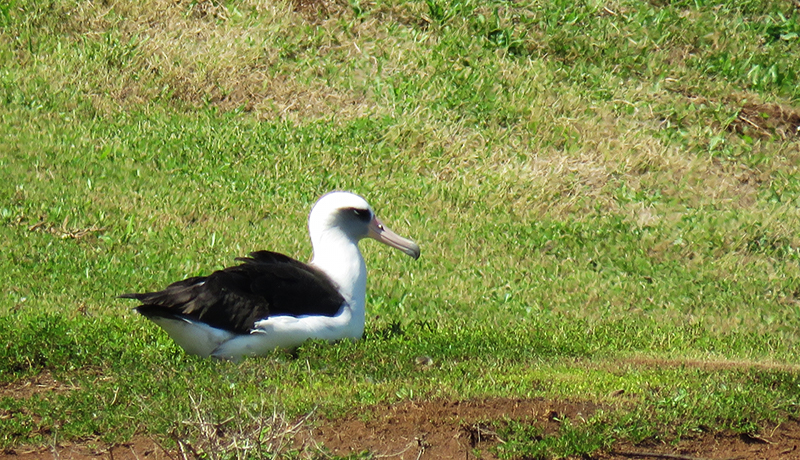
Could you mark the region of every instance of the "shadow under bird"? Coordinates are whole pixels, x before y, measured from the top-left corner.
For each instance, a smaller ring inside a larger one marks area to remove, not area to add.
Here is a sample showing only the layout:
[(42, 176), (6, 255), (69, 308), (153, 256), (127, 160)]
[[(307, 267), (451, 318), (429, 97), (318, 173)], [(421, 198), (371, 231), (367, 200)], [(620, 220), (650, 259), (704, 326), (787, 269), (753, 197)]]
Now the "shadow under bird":
[(365, 305), (367, 270), (357, 243), (364, 238), (371, 238), (398, 249), (417, 260), (420, 254), (419, 245), (394, 233), (379, 220), (370, 206), (362, 197), (348, 192), (330, 192), (318, 200), (309, 214), (308, 224), (313, 253), (312, 261), (307, 264), (276, 252), (258, 251), (237, 260), (242, 264), (214, 272), (208, 276), (194, 277), (176, 282), (159, 292), (123, 294), (119, 297), (135, 299), (142, 303), (136, 310), (165, 330), (173, 340), (189, 354), (234, 360), (247, 356), (263, 355), (276, 348), (295, 348), (308, 339), (338, 340), (362, 338), (365, 324)]

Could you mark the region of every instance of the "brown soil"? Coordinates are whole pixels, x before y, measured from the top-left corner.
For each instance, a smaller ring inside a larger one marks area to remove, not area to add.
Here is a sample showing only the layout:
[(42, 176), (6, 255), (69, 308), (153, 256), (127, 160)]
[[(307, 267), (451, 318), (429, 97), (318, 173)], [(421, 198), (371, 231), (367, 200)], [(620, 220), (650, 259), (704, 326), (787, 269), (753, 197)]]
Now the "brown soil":
[[(346, 456), (369, 451), (377, 458), (412, 459), (495, 459), (492, 448), (504, 442), (495, 431), (498, 422), (516, 421), (534, 425), (548, 435), (557, 435), (562, 421), (568, 418), (572, 424), (579, 424), (603, 407), (593, 403), (528, 399), (491, 398), (465, 401), (440, 400), (428, 401), (410, 401), (395, 405), (378, 405), (335, 420), (307, 417), (285, 425), (294, 427), (281, 435), (291, 440), (288, 447), (302, 452), (301, 458), (323, 458), (328, 454)], [(779, 425), (765, 427), (761, 433), (749, 435), (730, 433), (698, 433), (675, 444), (652, 442), (636, 445), (621, 441), (608, 451), (596, 453), (588, 458), (599, 459), (653, 458), (674, 459), (800, 459), (800, 420), (790, 420)], [(177, 459), (192, 458), (193, 448), (188, 444), (186, 449), (165, 448), (156, 438), (140, 435), (126, 443), (111, 445), (92, 439), (63, 442), (45, 446), (24, 446), (0, 450), (0, 460), (24, 460), (51, 458), (81, 460), (98, 458), (119, 459)], [(0, 397), (29, 398), (37, 394), (70, 391), (74, 386), (56, 380), (46, 371), (36, 376), (13, 383), (0, 384)], [(763, 366), (781, 368), (786, 366), (760, 363), (717, 363), (680, 361), (681, 365), (717, 368)], [(629, 361), (638, 366), (679, 364), (663, 360), (636, 358)]]
[(568, 418), (575, 423), (595, 412), (598, 406), (587, 402), (577, 403), (548, 401), (541, 399), (507, 399), (497, 398), (462, 402), (445, 400), (431, 401), (413, 401), (393, 406), (381, 404), (362, 414), (355, 414), (343, 419), (322, 422), (302, 433), (297, 440), (305, 444), (314, 443), (324, 446), (332, 454), (344, 456), (369, 450), (378, 456), (399, 459), (463, 459), (475, 456), (471, 454), (475, 448), (482, 452), (482, 458), (496, 458), (488, 452), (489, 448), (501, 442), (488, 422), (511, 420), (526, 422), (541, 427), (545, 433), (552, 434), (558, 431), (561, 419)]
[(75, 387), (55, 380), (50, 372), (46, 370), (41, 373), (28, 379), (22, 379), (16, 382), (0, 383), (0, 398), (28, 399), (34, 395), (39, 394), (57, 392), (64, 392), (75, 389)]
[(621, 443), (613, 448), (612, 453), (606, 453), (596, 456), (597, 459), (611, 459), (615, 460), (637, 458), (690, 460), (715, 459), (724, 459), (795, 460), (800, 459), (800, 423), (796, 421), (791, 421), (772, 428), (763, 435), (756, 435), (752, 436), (728, 433), (703, 434), (691, 439), (684, 439), (676, 445), (670, 445), (650, 443), (634, 446), (627, 443)]
[(727, 128), (733, 132), (759, 138), (768, 138), (776, 135), (784, 139), (793, 137), (800, 136), (800, 113), (793, 109), (780, 106), (776, 104), (761, 104), (745, 103), (738, 115)]
[(174, 460), (182, 457), (181, 452), (168, 452), (160, 447), (156, 441), (146, 437), (137, 437), (129, 442), (111, 446), (89, 441), (84, 442), (64, 443), (54, 446), (30, 448), (22, 447), (0, 451), (0, 460), (27, 460), (46, 459), (79, 460), (98, 459), (131, 460), (147, 459), (152, 460)]
[[(370, 450), (376, 458), (413, 459), (496, 459), (489, 449), (503, 442), (491, 429), (489, 422), (511, 420), (533, 423), (549, 434), (557, 433), (562, 418), (569, 418), (574, 425), (590, 415), (600, 407), (590, 403), (557, 402), (538, 399), (489, 399), (491, 400), (457, 402), (451, 401), (410, 402), (395, 406), (379, 406), (362, 415), (353, 415), (344, 419), (326, 422), (303, 433), (299, 440), (324, 446), (333, 454), (344, 456)], [(650, 443), (636, 446), (622, 442), (609, 452), (597, 452), (591, 458), (598, 459), (659, 458), (680, 459), (800, 459), (800, 422), (790, 421), (771, 428), (761, 435), (746, 436), (730, 433), (710, 433), (683, 440), (676, 445)]]
[[(295, 436), (293, 448), (301, 451), (301, 458), (325, 458), (325, 453), (343, 456), (369, 451), (377, 458), (408, 459), (496, 459), (490, 449), (503, 442), (493, 430), (489, 422), (514, 420), (535, 424), (547, 433), (557, 433), (562, 418), (568, 418), (576, 424), (597, 410), (600, 406), (584, 402), (558, 402), (539, 399), (497, 399), (484, 400), (408, 402), (392, 406), (382, 405), (336, 420), (304, 421), (305, 425)], [(759, 435), (748, 436), (730, 433), (704, 433), (672, 445), (653, 442), (637, 445), (620, 443), (607, 452), (598, 452), (587, 458), (609, 460), (637, 458), (692, 460), (707, 459), (800, 459), (800, 423), (794, 419), (780, 425), (771, 427)], [(108, 459), (146, 459), (155, 460), (193, 458), (187, 451), (167, 451), (155, 439), (140, 436), (127, 443), (109, 446), (92, 441), (76, 442), (36, 448), (13, 448), (0, 453), (0, 460), (28, 460), (44, 458), (56, 458), (65, 460)]]

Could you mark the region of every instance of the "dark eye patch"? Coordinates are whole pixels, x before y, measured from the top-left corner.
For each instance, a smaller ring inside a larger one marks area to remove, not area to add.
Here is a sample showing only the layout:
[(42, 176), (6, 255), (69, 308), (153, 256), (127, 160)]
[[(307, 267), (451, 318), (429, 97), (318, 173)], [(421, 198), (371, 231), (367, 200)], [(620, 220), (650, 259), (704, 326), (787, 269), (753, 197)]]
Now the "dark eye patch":
[(372, 219), (371, 213), (368, 209), (351, 208), (350, 211), (351, 212), (360, 220), (365, 221), (363, 222), (368, 222)]

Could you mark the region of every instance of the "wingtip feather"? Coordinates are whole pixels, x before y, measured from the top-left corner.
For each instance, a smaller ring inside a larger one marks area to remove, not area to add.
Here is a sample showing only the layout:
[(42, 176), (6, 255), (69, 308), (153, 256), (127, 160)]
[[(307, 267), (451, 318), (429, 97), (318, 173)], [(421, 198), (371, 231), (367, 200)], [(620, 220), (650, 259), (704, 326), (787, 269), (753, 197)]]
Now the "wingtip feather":
[(136, 293), (123, 293), (125, 294), (118, 295), (117, 298), (134, 299), (139, 299), (140, 294)]

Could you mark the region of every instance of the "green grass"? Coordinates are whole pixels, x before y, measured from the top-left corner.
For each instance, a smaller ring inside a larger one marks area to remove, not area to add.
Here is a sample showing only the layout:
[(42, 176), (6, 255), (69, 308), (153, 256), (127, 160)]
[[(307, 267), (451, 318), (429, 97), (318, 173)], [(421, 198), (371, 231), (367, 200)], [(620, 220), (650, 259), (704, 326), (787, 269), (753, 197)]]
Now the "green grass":
[[(294, 13), (292, 6), (245, 2), (122, 2), (105, 5), (70, 0), (12, 1), (0, 6), (0, 249), (0, 384), (13, 386), (48, 371), (71, 389), (19, 398), (0, 393), (0, 447), (97, 436), (112, 443), (142, 433), (196, 440), (203, 430), (185, 422), (200, 415), (219, 422), (244, 414), (279, 413), (290, 419), (312, 411), (331, 418), (378, 403), (430, 398), (533, 397), (597, 401), (607, 408), (586, 423), (565, 424), (560, 436), (543, 437), (530, 426), (503, 424), (501, 455), (533, 457), (577, 455), (608, 447), (614, 440), (675, 439), (698, 429), (751, 431), (798, 414), (800, 323), (800, 170), (800, 138), (790, 131), (763, 136), (731, 129), (744, 103), (778, 104), (791, 113), (800, 112), (800, 12), (789, 2), (573, 2), (435, 1), (330, 2), (321, 12)], [(149, 289), (225, 266), (249, 251), (266, 247), (306, 260), (310, 255), (304, 220), (316, 197), (335, 188), (363, 193), (390, 227), (420, 243), (424, 255), (416, 262), (370, 242), (361, 244), (370, 268), (367, 335), (360, 343), (307, 344), (294, 357), (283, 353), (235, 364), (190, 358), (115, 295)], [(429, 369), (414, 364), (420, 355), (434, 359)], [(643, 358), (666, 361), (664, 367), (644, 364)], [(625, 389), (623, 401), (607, 395)]]

